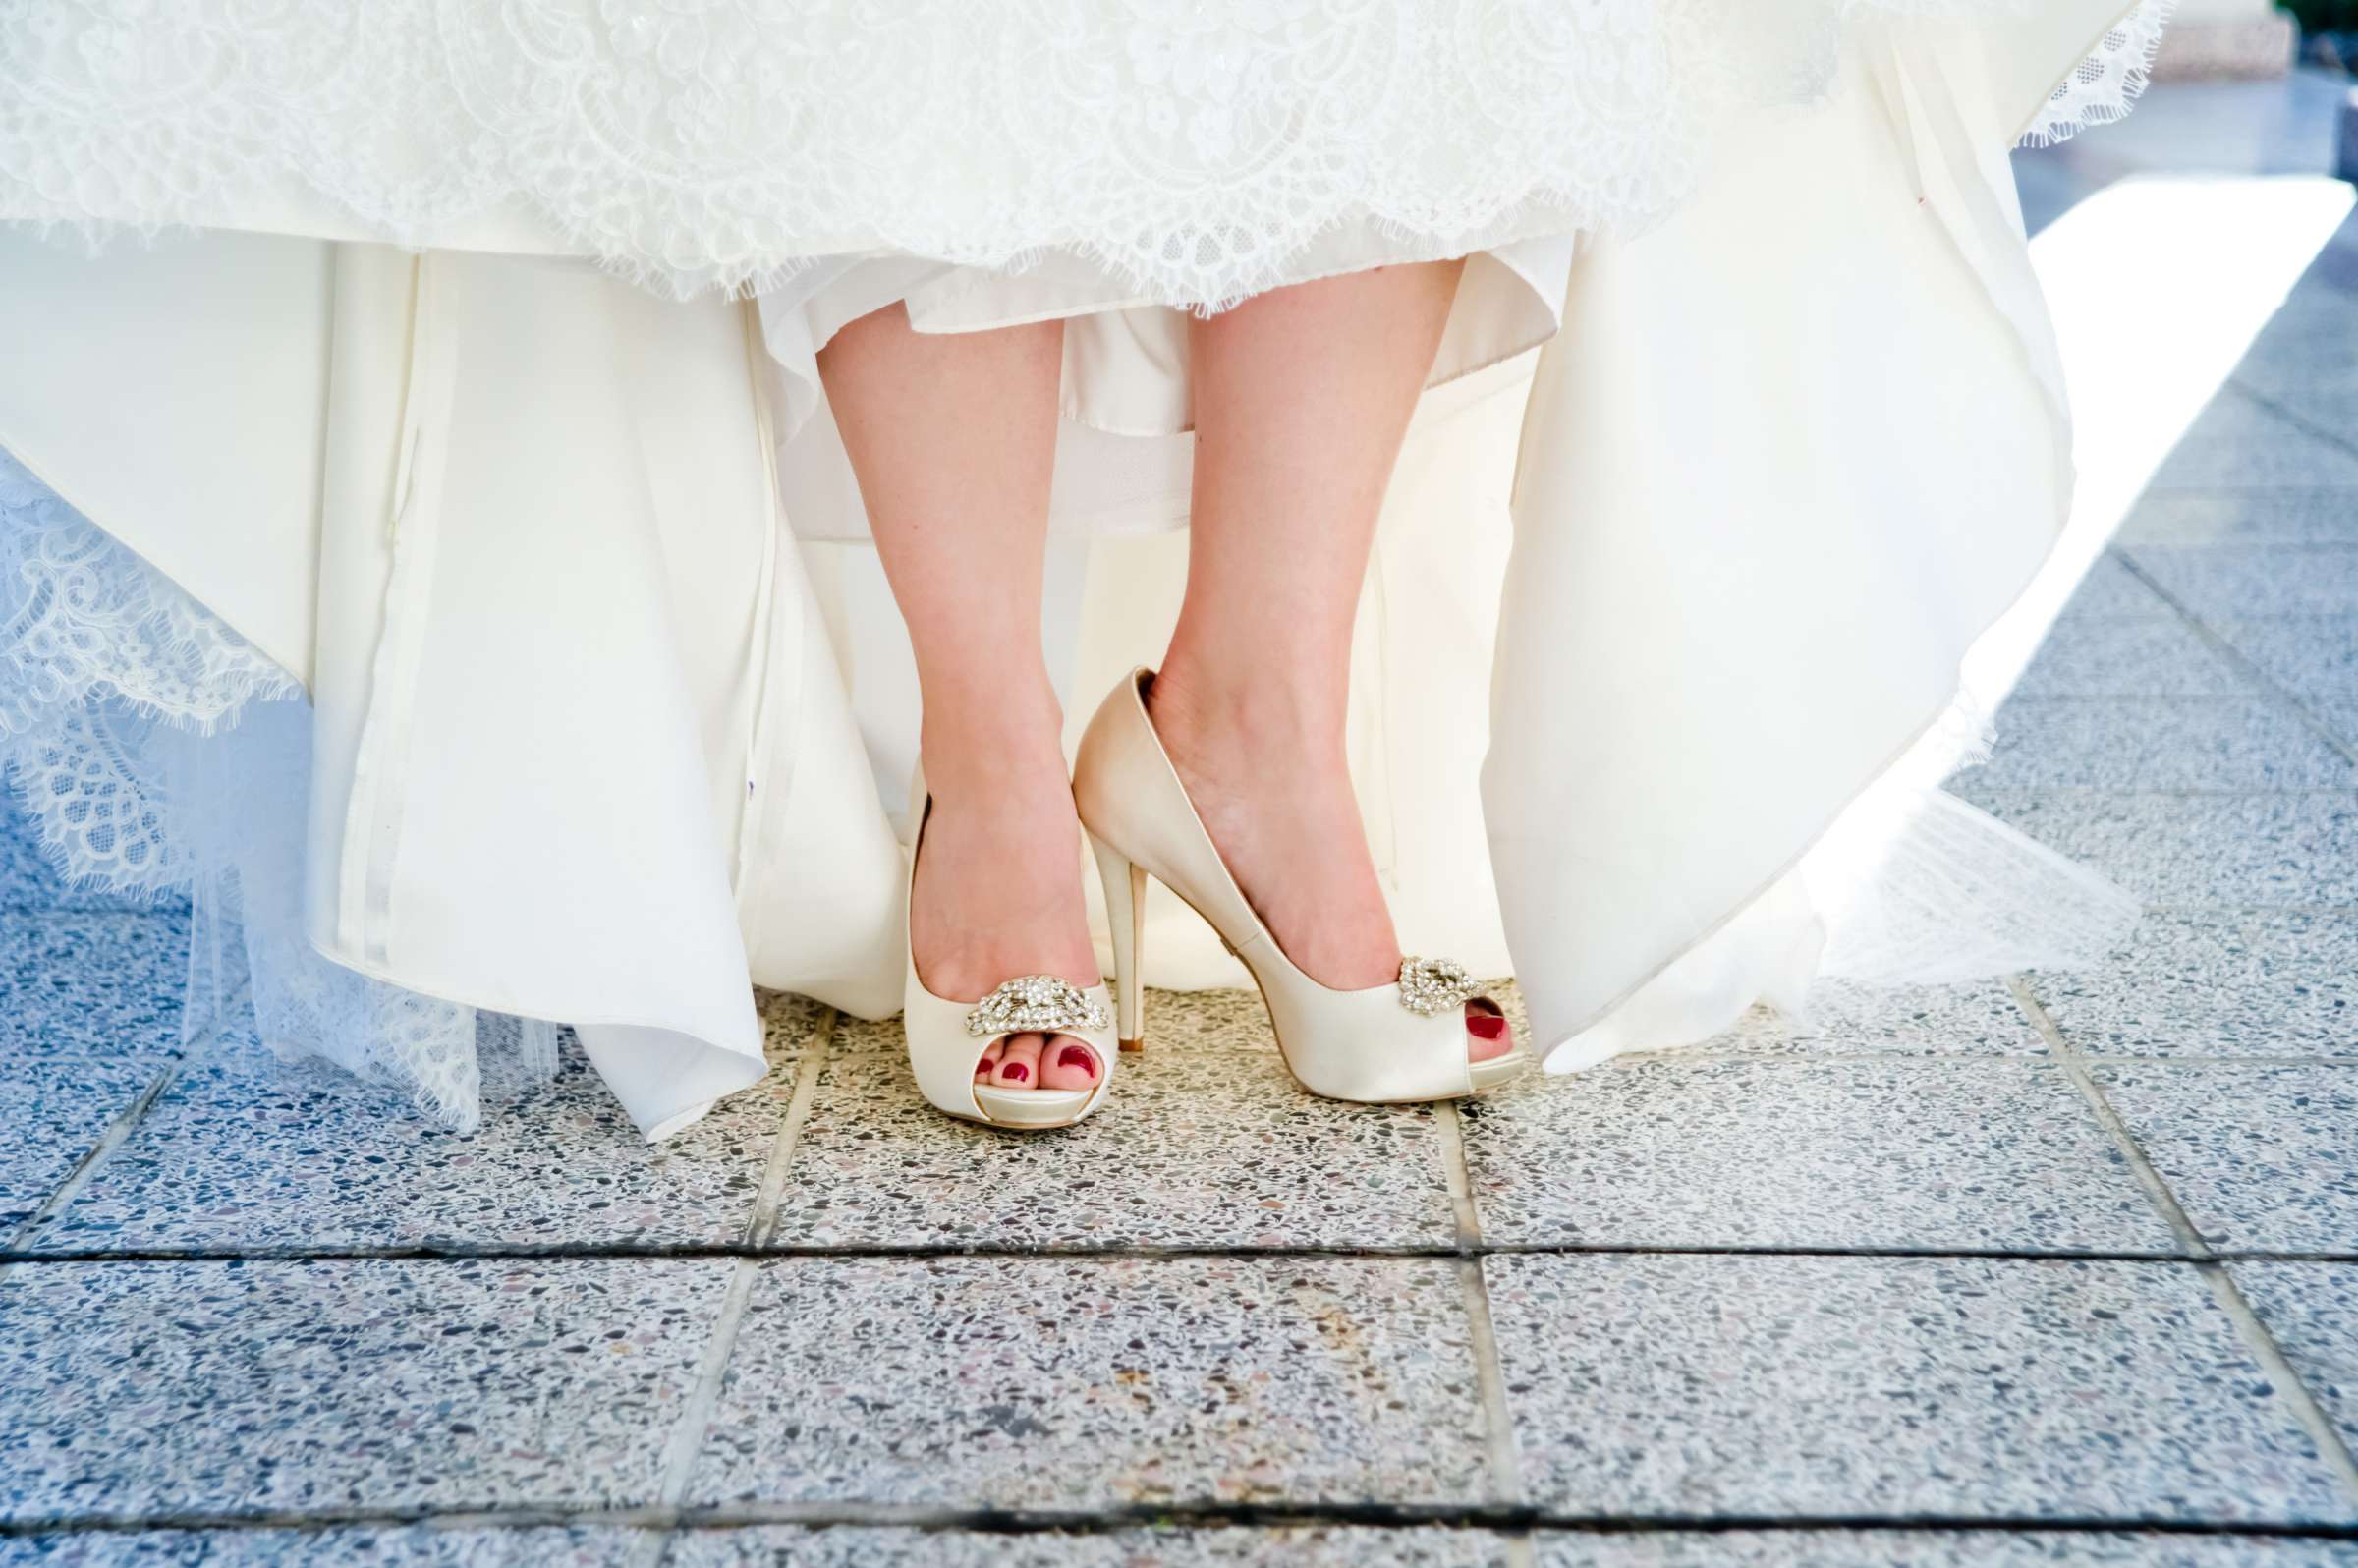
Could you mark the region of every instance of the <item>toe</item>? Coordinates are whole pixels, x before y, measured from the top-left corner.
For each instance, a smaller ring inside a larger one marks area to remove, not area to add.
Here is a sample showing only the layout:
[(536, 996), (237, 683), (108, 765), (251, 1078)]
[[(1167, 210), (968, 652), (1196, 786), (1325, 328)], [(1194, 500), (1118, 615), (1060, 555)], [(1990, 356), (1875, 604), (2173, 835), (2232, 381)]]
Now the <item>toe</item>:
[(1043, 1040), (1038, 1033), (1008, 1036), (992, 1080), (993, 1086), (1006, 1089), (1032, 1089), (1038, 1087), (1039, 1080), (1039, 1061)]
[(1512, 1027), (1495, 1005), (1483, 998), (1478, 998), (1465, 1003), (1465, 1016), (1469, 1041), (1469, 1060), (1476, 1062), (1493, 1060), (1509, 1053), (1514, 1045)]
[(1095, 1053), (1086, 1044), (1068, 1036), (1049, 1036), (1041, 1055), (1039, 1083), (1042, 1088), (1060, 1091), (1087, 1091), (1095, 1085), (1098, 1068)]
[(1003, 1041), (994, 1039), (983, 1051), (978, 1063), (975, 1075), (976, 1081), (986, 1083), (991, 1082), (1002, 1055)]

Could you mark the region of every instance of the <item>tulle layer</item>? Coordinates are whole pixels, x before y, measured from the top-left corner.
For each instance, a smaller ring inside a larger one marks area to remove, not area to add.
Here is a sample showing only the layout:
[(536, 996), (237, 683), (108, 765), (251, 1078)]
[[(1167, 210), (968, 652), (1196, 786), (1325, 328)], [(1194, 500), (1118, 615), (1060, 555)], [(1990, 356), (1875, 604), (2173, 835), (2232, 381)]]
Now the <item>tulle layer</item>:
[[(1719, 135), (1744, 112), (1825, 92), (1846, 28), (2030, 15), (2041, 0), (1144, 0), (1118, 6), (1046, 0), (976, 6), (941, 0), (711, 0), (659, 6), (597, 0), (385, 0), (365, 6), (257, 8), (229, 0), (128, 9), (96, 0), (33, 0), (0, 18), (0, 217), (85, 231), (186, 225), (589, 256), (668, 293), (762, 289), (830, 255), (906, 254), (1005, 271), (1066, 252), (1126, 280), (1145, 301), (1210, 309), (1289, 280), (1320, 237), (1342, 225), (1376, 226), (1407, 255), (1462, 254), (1529, 236), (1649, 224), (1693, 192)], [(2145, 0), (2063, 81), (2022, 135), (2041, 141), (2120, 114), (2141, 85), (2168, 0)]]
[(0, 780), (13, 783), (54, 864), (72, 883), (142, 899), (187, 895), (193, 908), (192, 964), (182, 1030), (192, 1039), (250, 1003), (258, 1036), (283, 1061), (325, 1060), (364, 1081), (403, 1091), (430, 1117), (466, 1131), (478, 1123), (486, 1063), (524, 1083), (554, 1075), (556, 1027), (486, 1012), (365, 978), (317, 954), (303, 934), (301, 877), (311, 740), (309, 712), (299, 682), (162, 574), (89, 523), (7, 453), (0, 450)]

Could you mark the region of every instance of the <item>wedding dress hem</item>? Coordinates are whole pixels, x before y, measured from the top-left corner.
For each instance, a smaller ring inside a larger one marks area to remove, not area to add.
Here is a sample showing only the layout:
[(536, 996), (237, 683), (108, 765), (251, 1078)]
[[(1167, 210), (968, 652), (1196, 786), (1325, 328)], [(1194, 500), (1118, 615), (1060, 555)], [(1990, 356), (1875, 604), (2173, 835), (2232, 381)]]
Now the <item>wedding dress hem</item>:
[[(259, 705), (203, 747), (263, 763), (268, 789), (238, 791), (188, 766), (195, 736), (104, 713), (103, 659), (56, 729), (28, 743), (7, 728), (15, 687), (0, 661), (0, 738), (84, 804), (203, 844), (160, 881), (236, 870), (257, 989), (296, 1045), (433, 1086), (432, 1106), (471, 1115), (480, 994), (565, 1014), (644, 1128), (665, 1132), (711, 1097), (697, 1086), (629, 1091), (634, 1073), (661, 1080), (683, 1037), (751, 1065), (735, 998), (757, 981), (874, 1012), (898, 965), (895, 852), (873, 779), (901, 771), (914, 692), (851, 481), (810, 363), (825, 336), (800, 308), (828, 284), (924, 274), (944, 309), (1071, 290), (1044, 311), (1071, 322), (1051, 531), (1050, 659), (1077, 695), (1157, 650), (1185, 541), (1120, 530), (1185, 519), (1185, 321), (1118, 287), (1142, 255), (1162, 256), (1162, 299), (1205, 304), (1289, 281), (1308, 245), (1397, 247), (1400, 233), (1466, 233), (1352, 199), (1246, 253), (1165, 249), (1187, 226), (1153, 221), (1117, 242), (1006, 252), (879, 235), (881, 256), (807, 255), (760, 305), (662, 302), (592, 266), (552, 265), (523, 215), (496, 237), (450, 210), (409, 214), (410, 257), (331, 222), (280, 239), (236, 232), (238, 211), (190, 209), (205, 236), (76, 265), (0, 236), (0, 327), (25, 368), (0, 385), (0, 442), (37, 455), (125, 554), (64, 562), (107, 592), (110, 571), (163, 583), (312, 698)], [(2007, 185), (2002, 133), (2051, 81), (2032, 137), (2088, 79), (2051, 66), (2099, 25), (2114, 83), (2142, 72), (2125, 0), (1992, 3), (1900, 20), (1877, 5), (1790, 83), (1705, 174), (1662, 139), (1613, 146), (1547, 132), (1544, 150), (1501, 157), (1506, 179), (1545, 187), (1545, 157), (1604, 156), (1630, 187), (1479, 250), (1519, 281), (1512, 300), (1469, 308), (1496, 337), (1440, 375), (1480, 391), (1427, 401), (1395, 476), (1353, 656), (1353, 771), (1410, 947), (1519, 960), (1538, 1036), (1578, 1057), (1608, 1039), (1695, 1037), (1845, 938), (1810, 884), (1852, 819), (1953, 751), (1942, 732), (1962, 654), (2050, 552), (2068, 489), (2058, 377)], [(1662, 123), (1697, 129), (1720, 114), (1585, 35), (1587, 54), (1515, 55), (1661, 90)], [(1745, 58), (1765, 19), (1715, 0), (1665, 0), (1661, 14), (1727, 24), (1692, 60)], [(50, 124), (58, 169), (152, 126), (96, 115)], [(73, 218), (71, 181), (30, 198), (0, 174), (0, 216)], [(610, 234), (615, 268), (670, 220), (659, 192), (614, 186), (653, 226)], [(650, 251), (710, 286), (744, 260), (720, 243)], [(374, 153), (444, 122), (381, 125), (356, 100), (366, 133), (306, 143)], [(277, 931), (306, 938), (302, 984), (265, 983)], [(1139, 133), (1201, 151), (1224, 146), (1209, 122)], [(1549, 317), (1538, 354), (1500, 324), (1537, 302)], [(1513, 87), (1575, 118), (1602, 102), (1547, 95), (1580, 80)], [(1653, 1006), (1715, 963), (1709, 1002)], [(1502, 252), (1552, 243), (1545, 283)], [(398, 632), (419, 665), (379, 668), (380, 641)], [(1434, 171), (1375, 161), (1393, 195)], [(1192, 967), (1202, 935), (1153, 945)], [(135, 449), (140, 465), (59, 457)], [(813, 221), (800, 246), (858, 228)], [(364, 767), (398, 786), (364, 802)]]

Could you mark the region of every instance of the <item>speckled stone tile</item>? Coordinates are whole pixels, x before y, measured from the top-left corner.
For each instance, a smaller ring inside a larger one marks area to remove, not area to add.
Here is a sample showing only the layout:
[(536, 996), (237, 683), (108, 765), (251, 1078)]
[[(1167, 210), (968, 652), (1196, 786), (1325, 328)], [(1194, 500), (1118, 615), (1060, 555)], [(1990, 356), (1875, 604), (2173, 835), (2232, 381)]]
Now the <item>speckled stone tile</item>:
[(2234, 1282), (2285, 1355), (2298, 1376), (2348, 1445), (2358, 1450), (2358, 1263), (2245, 1262), (2229, 1265)]
[(1791, 1019), (1768, 1006), (1756, 1006), (1726, 1033), (1695, 1048), (1709, 1054), (1842, 1056), (1868, 1054), (1953, 1055), (2047, 1055), (2049, 1047), (2001, 982), (1986, 981), (1941, 985), (1876, 986), (1825, 979), (1811, 988), (1806, 1019)]
[(15, 791), (6, 778), (0, 776), (0, 912), (46, 912), (63, 909), (121, 908), (121, 899), (98, 898), (69, 889), (39, 846), (36, 828), (20, 812)]
[(1959, 792), (2025, 833), (2120, 883), (2149, 904), (2188, 906), (2358, 906), (2358, 795), (2331, 793), (2191, 795), (2062, 790), (2015, 791), (1979, 790), (1966, 785)]
[(2064, 616), (2052, 627), (2015, 687), (2015, 700), (2058, 698), (2201, 698), (2249, 697), (2253, 685), (2179, 616), (2167, 615), (2147, 618)]
[(0, 911), (18, 912), (44, 911), (55, 907), (62, 889), (54, 871), (41, 855), (32, 824), (22, 812), (15, 790), (5, 777), (0, 777)]
[(2255, 911), (2162, 910), (2148, 912), (2131, 942), (2100, 968), (2031, 975), (2032, 991), (2074, 1047), (2090, 1054), (2215, 1056), (2358, 1055), (2358, 914)]
[(2358, 1251), (2358, 1067), (2097, 1063), (2090, 1073), (2205, 1240), (2220, 1250), (2276, 1252)]
[(2214, 629), (2271, 680), (2299, 699), (2316, 702), (2358, 701), (2358, 615), (2323, 615), (2225, 620)]
[(2358, 768), (2284, 706), (2267, 699), (2153, 698), (2047, 699), (2025, 698), (2006, 702), (1996, 721), (1997, 741), (1993, 756), (1976, 771), (1978, 788), (2000, 790), (2064, 787), (2120, 790), (2220, 790), (2343, 789), (2358, 783)]
[(2358, 489), (2320, 488), (2267, 492), (2149, 492), (2130, 513), (2114, 537), (2120, 544), (2201, 545), (2218, 543), (2281, 544), (2358, 542)]
[(70, 1174), (119, 1114), (128, 1109), (166, 1064), (137, 1059), (97, 1060), (0, 1058), (0, 1128), (8, 1131), (0, 1141), (0, 1240), (31, 1216)]
[(1765, 1531), (1629, 1536), (1543, 1533), (1536, 1538), (1535, 1568), (2350, 1568), (2358, 1563), (2358, 1541), (2124, 1533), (1966, 1531), (1934, 1533), (1894, 1531)]
[(1109, 1101), (1078, 1127), (1049, 1133), (1006, 1133), (948, 1118), (922, 1100), (898, 1052), (837, 1053), (826, 1065), (788, 1168), (774, 1238), (793, 1246), (1447, 1246), (1454, 1234), (1440, 1134), (1430, 1106), (1346, 1106), (1301, 1091), (1271, 1053), (1224, 1047), (1150, 1050), (1122, 1058)]
[(2358, 318), (2358, 294), (2314, 286), (2296, 291), (2237, 369), (2234, 382), (2294, 412), (2313, 429), (2341, 435), (2345, 447), (2358, 432), (2358, 338), (2349, 325)]
[[(2235, 373), (2236, 380), (2268, 392), (2297, 393), (2312, 376), (2338, 368), (2358, 375), (2358, 364), (2346, 353), (2358, 301), (2358, 216), (2343, 221), (2259, 336)], [(2323, 84), (2330, 95), (2338, 85), (2330, 79)]]
[(2282, 418), (2231, 383), (2195, 421), (2153, 478), (2151, 489), (2234, 489), (2257, 490), (2358, 486), (2358, 456)]
[(2287, 616), (2345, 616), (2358, 614), (2358, 543), (2296, 546), (2229, 545), (2179, 547), (2139, 545), (2126, 552), (2161, 588), (2208, 624), (2245, 618)]
[(1146, 1009), (1147, 1050), (1187, 1056), (1206, 1049), (1238, 1048), (1275, 1052), (1276, 1046), (1265, 1008), (1257, 991), (1243, 987), (1181, 992), (1150, 988)]
[(1464, 1110), (1466, 1156), (1485, 1240), (1493, 1244), (2174, 1253), (2180, 1250), (2081, 1094), (2059, 1066), (2039, 1061), (1922, 1060), (1644, 1062), (1507, 1087)]
[(2346, 1523), (2358, 1514), (2192, 1265), (2120, 1261), (1707, 1256), (1524, 1255), (1484, 1260), (1527, 1490), (1543, 1506), (1607, 1515), (2086, 1518)]
[(368, 1565), (372, 1568), (499, 1568), (528, 1563), (539, 1568), (629, 1568), (657, 1546), (646, 1531), (590, 1528), (476, 1528), (431, 1524), (407, 1527), (125, 1532), (93, 1532), (0, 1539), (0, 1568), (36, 1563), (52, 1568), (111, 1568), (120, 1564), (146, 1568), (309, 1568), (313, 1565)]
[(1456, 1266), (1429, 1260), (1126, 1259), (780, 1259), (761, 1269), (690, 1488), (692, 1501), (854, 1501), (1060, 1509), (1170, 1501), (1473, 1501), (1490, 1493), (1476, 1368)]
[(188, 974), (190, 934), (186, 916), (71, 912), (0, 915), (0, 1056), (163, 1054), (180, 1050), (182, 1001)]
[(2312, 700), (2306, 704), (2325, 729), (2347, 747), (2358, 750), (2358, 699), (2344, 700), (2319, 701)]
[(846, 1014), (836, 1018), (831, 1034), (831, 1051), (838, 1053), (902, 1053), (905, 1039), (899, 1016), (879, 1021), (862, 1020)]
[(684, 1532), (674, 1542), (664, 1568), (1505, 1568), (1508, 1558), (1502, 1538), (1479, 1532), (1431, 1528), (1398, 1529), (1328, 1527), (1123, 1530), (1093, 1534), (981, 1534), (858, 1527), (814, 1529), (782, 1528)]
[(16, 1519), (381, 1508), (648, 1504), (658, 1492), (667, 1442), (698, 1372), (732, 1264), (724, 1260), (632, 1260), (80, 1263), (21, 1264), (0, 1275), (0, 1516)]
[(824, 1042), (821, 1035), (830, 1034), (837, 1023), (833, 1009), (814, 998), (788, 992), (758, 989), (756, 993), (757, 1009), (764, 1030), (765, 1048), (772, 1062), (783, 1062)]
[(735, 1242), (747, 1233), (764, 1169), (794, 1092), (790, 1069), (722, 1100), (702, 1120), (660, 1145), (647, 1145), (568, 1036), (557, 1078), (488, 1105), (477, 1132), (460, 1135), (427, 1120), (398, 1096), (316, 1071), (282, 1069), (250, 1045), (190, 1067), (71, 1204), (36, 1230), (29, 1245), (43, 1252), (234, 1250), (262, 1254), (336, 1248), (431, 1246), (574, 1247)]

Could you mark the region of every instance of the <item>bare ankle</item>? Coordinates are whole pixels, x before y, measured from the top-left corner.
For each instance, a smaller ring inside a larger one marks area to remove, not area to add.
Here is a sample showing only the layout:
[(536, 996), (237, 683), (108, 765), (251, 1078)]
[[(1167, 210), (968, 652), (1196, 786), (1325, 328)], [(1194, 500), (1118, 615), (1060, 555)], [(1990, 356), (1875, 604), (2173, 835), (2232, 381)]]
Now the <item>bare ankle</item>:
[(928, 691), (919, 743), (928, 785), (938, 796), (1017, 793), (1034, 778), (1063, 777), (1062, 711), (1043, 681), (1038, 693), (972, 695), (943, 698)]
[(1288, 674), (1280, 660), (1252, 670), (1225, 661), (1207, 668), (1175, 654), (1157, 675), (1148, 695), (1149, 711), (1167, 742), (1189, 753), (1231, 752), (1340, 761), (1344, 755), (1345, 684)]

